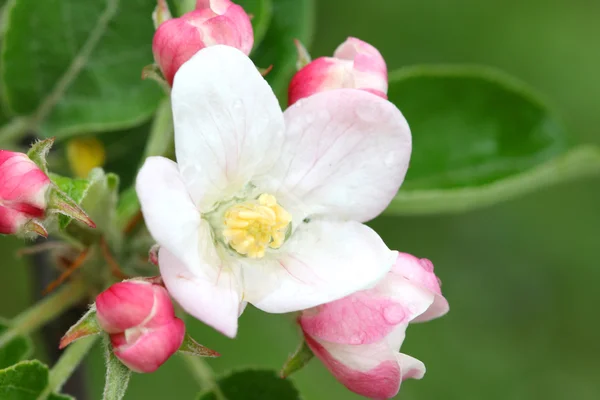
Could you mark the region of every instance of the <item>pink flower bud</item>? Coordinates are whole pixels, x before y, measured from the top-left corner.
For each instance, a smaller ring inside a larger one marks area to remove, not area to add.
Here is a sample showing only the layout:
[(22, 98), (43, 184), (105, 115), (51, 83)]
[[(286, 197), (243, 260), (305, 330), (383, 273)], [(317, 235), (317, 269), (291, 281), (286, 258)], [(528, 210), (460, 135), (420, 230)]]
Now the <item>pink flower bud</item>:
[(158, 27), (153, 40), (153, 49), (154, 57), (161, 69), (168, 83), (172, 85), (175, 74), (180, 67), (184, 63), (200, 50), (206, 47), (219, 44), (235, 47), (248, 55), (252, 48), (254, 39), (252, 26), (249, 17), (245, 12), (242, 7), (233, 3), (229, 0), (198, 0), (195, 10), (185, 14), (179, 18), (170, 19), (164, 22)]
[(433, 271), (433, 265), (429, 260), (417, 258), (408, 254), (400, 253), (391, 271), (374, 288), (355, 293), (347, 297), (303, 312), (299, 319), (306, 341), (313, 352), (340, 382), (353, 392), (369, 398), (380, 399), (390, 399), (398, 393), (402, 381), (409, 378), (421, 379), (425, 372), (425, 367), (421, 361), (399, 352), (405, 336), (405, 331), (409, 323), (438, 317), (448, 312), (448, 303), (441, 294), (439, 282)]
[(185, 328), (183, 321), (176, 318), (171, 300), (167, 291), (164, 287), (140, 280), (130, 280), (115, 284), (99, 295), (96, 300), (97, 319), (99, 324), (105, 332), (109, 333), (114, 353), (121, 361), (133, 371), (146, 373), (153, 372), (178, 350), (184, 340)]
[(7, 234), (19, 233), (27, 230), (26, 226), (32, 219), (43, 219), (47, 205), (48, 189), (52, 186), (49, 178), (26, 154), (0, 150), (0, 234)]
[(377, 49), (369, 44), (358, 39), (350, 37), (335, 50), (334, 57), (321, 57), (311, 62), (296, 73), (289, 86), (289, 106), (300, 99), (310, 96), (316, 93), (328, 90), (344, 88), (351, 88), (364, 90), (386, 99), (388, 86), (386, 63)]

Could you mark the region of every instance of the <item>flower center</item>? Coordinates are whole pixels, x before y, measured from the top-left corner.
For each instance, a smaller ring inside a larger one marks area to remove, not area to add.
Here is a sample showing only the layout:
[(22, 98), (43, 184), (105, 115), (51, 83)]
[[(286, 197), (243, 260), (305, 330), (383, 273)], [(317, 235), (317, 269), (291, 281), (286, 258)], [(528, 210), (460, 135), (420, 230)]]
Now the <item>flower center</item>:
[(223, 235), (228, 245), (239, 253), (251, 258), (262, 258), (265, 254), (267, 247), (277, 249), (283, 244), (292, 217), (284, 208), (277, 204), (276, 198), (272, 195), (264, 193), (254, 200), (232, 206), (224, 213), (224, 226)]

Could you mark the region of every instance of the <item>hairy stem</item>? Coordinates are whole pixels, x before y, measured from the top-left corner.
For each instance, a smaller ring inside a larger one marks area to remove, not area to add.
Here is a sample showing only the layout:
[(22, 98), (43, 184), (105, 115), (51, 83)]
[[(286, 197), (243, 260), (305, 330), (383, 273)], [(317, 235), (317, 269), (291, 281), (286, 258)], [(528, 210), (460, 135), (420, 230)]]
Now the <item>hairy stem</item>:
[(215, 396), (217, 400), (227, 400), (217, 383), (212, 369), (208, 364), (203, 357), (188, 355), (182, 355), (188, 367), (196, 380), (202, 388), (202, 393), (208, 393), (212, 392)]
[(44, 400), (52, 393), (60, 391), (63, 385), (82, 361), (98, 338), (98, 336), (92, 336), (90, 337), (82, 338), (72, 343), (63, 353), (57, 362), (50, 371), (48, 384), (44, 391), (39, 395), (37, 400)]
[(52, 294), (46, 297), (36, 304), (13, 319), (10, 324), (10, 328), (3, 332), (0, 336), (0, 348), (19, 335), (31, 333), (57, 317), (84, 298), (86, 291), (85, 285), (80, 281), (74, 281), (66, 284), (61, 288)]

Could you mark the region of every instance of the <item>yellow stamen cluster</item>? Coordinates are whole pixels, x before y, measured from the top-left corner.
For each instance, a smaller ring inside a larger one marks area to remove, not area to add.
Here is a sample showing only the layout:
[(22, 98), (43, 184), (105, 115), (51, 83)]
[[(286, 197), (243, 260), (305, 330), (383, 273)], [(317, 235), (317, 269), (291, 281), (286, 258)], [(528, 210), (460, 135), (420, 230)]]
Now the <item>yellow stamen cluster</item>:
[(258, 199), (233, 206), (224, 213), (224, 227), (223, 234), (227, 243), (237, 252), (251, 258), (262, 258), (265, 254), (267, 247), (275, 249), (280, 247), (284, 242), (288, 226), (292, 220), (291, 216), (284, 208), (277, 204), (276, 197), (267, 193), (259, 195)]

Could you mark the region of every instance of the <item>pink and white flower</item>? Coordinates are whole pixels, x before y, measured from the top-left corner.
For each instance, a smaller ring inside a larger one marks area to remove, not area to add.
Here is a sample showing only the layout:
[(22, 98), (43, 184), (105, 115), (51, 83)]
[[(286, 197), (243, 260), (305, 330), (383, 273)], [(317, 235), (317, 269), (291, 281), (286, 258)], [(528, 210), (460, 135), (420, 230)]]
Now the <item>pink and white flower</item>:
[[(14, 234), (28, 230), (26, 226), (30, 221), (44, 218), (48, 200), (48, 192), (52, 185), (48, 176), (25, 154), (0, 149), (0, 234)], [(41, 234), (45, 234), (43, 227), (37, 223), (32, 229)]]
[(187, 312), (232, 338), (236, 334), (238, 317), (247, 301), (266, 312), (283, 313), (304, 309), (335, 300), (374, 284), (390, 270), (396, 257), (373, 230), (362, 224), (381, 213), (396, 193), (405, 176), (411, 151), (411, 132), (401, 112), (390, 102), (362, 91), (349, 89), (320, 93), (297, 103), (283, 113), (274, 94), (248, 57), (234, 47), (214, 46), (200, 51), (181, 67), (175, 76), (172, 97), (177, 163), (161, 157), (148, 157), (137, 178), (137, 190), (148, 229), (160, 246), (159, 259), (160, 271), (168, 290)]
[(168, 83), (172, 85), (174, 75), (183, 63), (190, 59), (195, 53), (206, 47), (220, 44), (235, 47), (248, 55), (252, 49), (254, 40), (253, 29), (249, 17), (241, 6), (235, 4), (228, 0), (198, 0), (194, 11), (189, 12), (178, 18), (169, 19), (159, 25), (153, 40), (153, 51), (155, 60), (160, 67)]
[(442, 296), (439, 282), (433, 271), (433, 265), (428, 259), (419, 259), (409, 254), (400, 253), (391, 271), (374, 288), (358, 292), (342, 299), (304, 311), (299, 319), (306, 341), (314, 353), (340, 382), (353, 392), (374, 399), (390, 399), (398, 393), (402, 381), (409, 378), (421, 379), (425, 372), (425, 367), (422, 362), (399, 351), (405, 337), (405, 330), (410, 322), (424, 321), (443, 316), (449, 309), (446, 299)]
[(146, 373), (153, 372), (178, 350), (183, 341), (185, 333), (185, 326), (182, 320), (175, 317), (174, 309), (167, 290), (162, 286), (139, 280), (130, 280), (115, 284), (96, 297), (96, 318), (101, 328), (109, 335), (115, 356), (133, 371)]
[(311, 62), (296, 73), (290, 83), (288, 97), (290, 106), (300, 99), (323, 91), (344, 88), (353, 88), (367, 91), (387, 100), (388, 79), (386, 63), (378, 50), (370, 44), (355, 38), (350, 37), (336, 49), (333, 57), (321, 57)]

